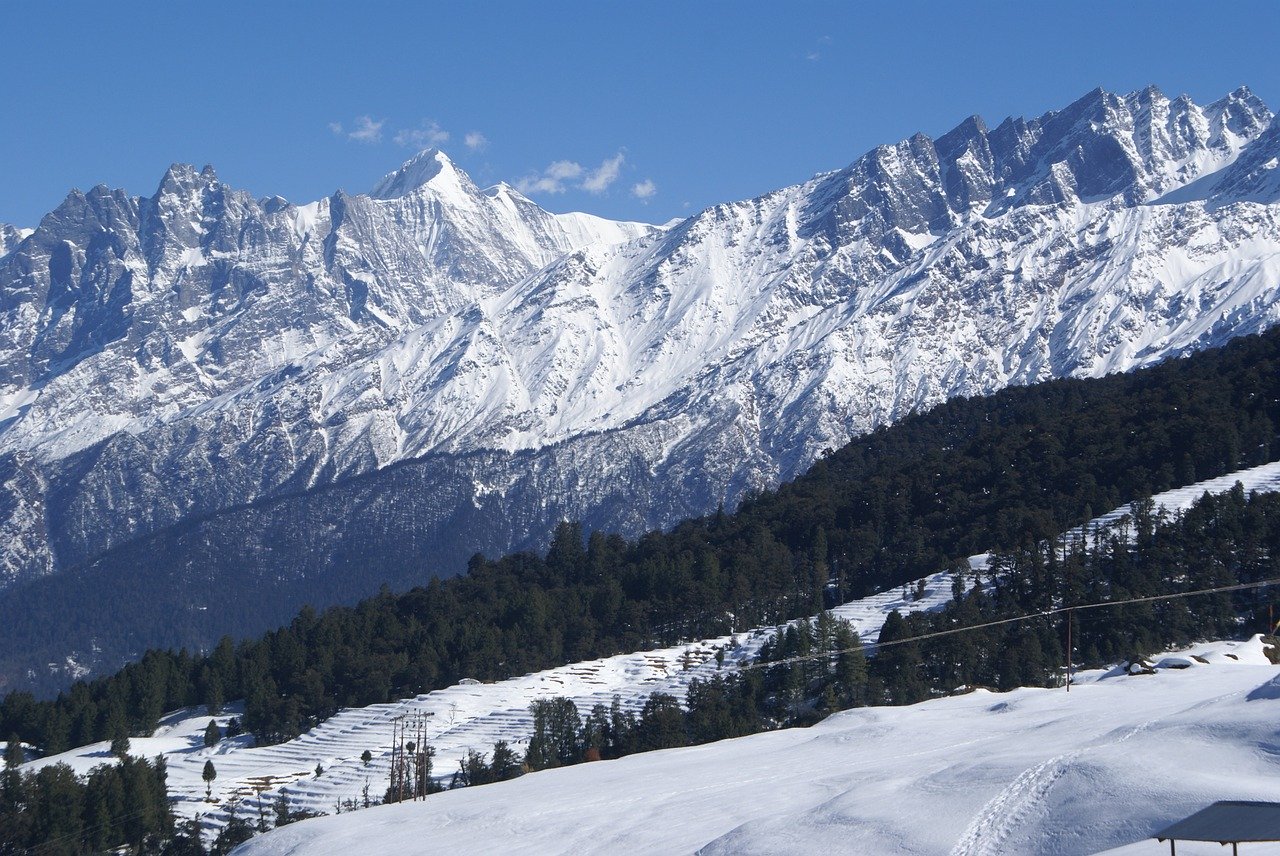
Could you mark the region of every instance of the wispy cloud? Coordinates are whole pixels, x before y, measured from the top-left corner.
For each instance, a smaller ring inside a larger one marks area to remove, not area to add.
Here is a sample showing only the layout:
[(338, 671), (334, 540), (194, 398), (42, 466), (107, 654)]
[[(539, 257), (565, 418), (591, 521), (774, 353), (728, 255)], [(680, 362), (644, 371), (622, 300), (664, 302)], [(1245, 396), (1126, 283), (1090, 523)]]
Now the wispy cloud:
[(471, 131), (464, 135), (464, 143), (466, 147), (472, 151), (480, 151), (486, 148), (489, 142), (485, 135), (478, 131)]
[(827, 35), (823, 35), (817, 41), (817, 46), (805, 54), (805, 58), (812, 62), (819, 62), (822, 58), (822, 48), (832, 43), (832, 38)]
[(619, 177), (625, 160), (625, 154), (620, 150), (615, 156), (605, 159), (597, 168), (589, 169), (574, 161), (562, 160), (553, 162), (546, 169), (526, 176), (517, 182), (517, 188), (525, 193), (537, 192), (559, 194), (571, 188), (598, 194), (605, 192)]
[(539, 192), (553, 194), (559, 194), (565, 192), (569, 184), (582, 176), (584, 172), (583, 167), (576, 162), (563, 160), (554, 162), (541, 172), (528, 175), (517, 182), (517, 188), (523, 193), (530, 193)]
[(624, 154), (620, 151), (614, 156), (603, 161), (600, 166), (593, 170), (586, 176), (581, 185), (582, 189), (594, 194), (604, 193), (618, 178), (625, 160)]
[(440, 127), (435, 120), (428, 121), (424, 120), (415, 128), (402, 129), (395, 134), (393, 140), (399, 146), (419, 149), (437, 147), (447, 142), (450, 138), (449, 132)]
[(650, 179), (647, 178), (631, 186), (631, 194), (636, 198), (643, 201), (647, 201), (656, 195), (657, 191), (657, 185)]
[(363, 143), (376, 143), (382, 140), (382, 130), (386, 120), (375, 120), (367, 115), (356, 117), (353, 123), (353, 127), (348, 130), (340, 123), (331, 123), (330, 128), (333, 133)]

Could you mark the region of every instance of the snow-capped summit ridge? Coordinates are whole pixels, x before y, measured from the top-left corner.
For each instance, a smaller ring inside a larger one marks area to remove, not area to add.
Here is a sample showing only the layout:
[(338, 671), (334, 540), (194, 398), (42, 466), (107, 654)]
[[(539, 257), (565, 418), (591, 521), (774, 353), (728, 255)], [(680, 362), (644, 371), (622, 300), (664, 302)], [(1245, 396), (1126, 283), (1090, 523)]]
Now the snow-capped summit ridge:
[(385, 200), (399, 198), (412, 192), (443, 175), (457, 181), (458, 170), (444, 152), (434, 147), (422, 151), (380, 180), (369, 193), (372, 198)]

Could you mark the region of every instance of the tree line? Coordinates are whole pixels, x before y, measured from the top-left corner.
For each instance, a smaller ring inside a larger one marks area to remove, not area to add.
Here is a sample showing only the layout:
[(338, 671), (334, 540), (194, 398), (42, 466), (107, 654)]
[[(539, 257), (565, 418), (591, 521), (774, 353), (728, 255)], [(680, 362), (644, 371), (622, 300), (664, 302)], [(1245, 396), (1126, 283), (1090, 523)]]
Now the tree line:
[(150, 651), (112, 676), (76, 684), (51, 701), (11, 692), (0, 705), (0, 734), (12, 734), (48, 753), (119, 734), (149, 734), (163, 711), (198, 704), (217, 710), (228, 698), (246, 699), (243, 725), (263, 743), (289, 739), (345, 707), (366, 705), (444, 687), (462, 678), (499, 679), (559, 664), (777, 623), (925, 575), (972, 553), (1042, 542), (1099, 511), (1137, 496), (1272, 460), (1280, 412), (1280, 333), (1268, 333), (1129, 375), (1045, 383), (980, 399), (957, 399), (851, 442), (788, 485), (751, 497), (733, 514), (719, 512), (630, 540), (562, 523), (547, 554), (518, 553), (494, 560), (475, 555), (464, 574), (397, 595), (386, 591), (353, 607), (302, 611), (289, 625), (250, 641), (225, 638), (210, 652)]
[[(384, 803), (423, 798), (445, 789), (490, 784), (534, 771), (719, 740), (784, 727), (809, 725), (836, 711), (864, 705), (907, 704), (980, 686), (1001, 690), (1061, 682), (1066, 621), (1072, 621), (1073, 656), (1078, 664), (1092, 666), (1148, 655), (1171, 646), (1269, 628), (1272, 593), (1246, 590), (1118, 606), (1085, 615), (1040, 619), (1045, 610), (1258, 582), (1280, 576), (1280, 494), (1247, 494), (1239, 484), (1219, 496), (1206, 494), (1184, 512), (1170, 514), (1141, 499), (1115, 524), (993, 553), (986, 568), (976, 572), (961, 564), (953, 572), (953, 599), (938, 612), (889, 613), (869, 659), (853, 626), (826, 611), (779, 626), (748, 665), (691, 681), (684, 699), (656, 691), (637, 709), (624, 706), (619, 696), (584, 713), (564, 696), (535, 700), (530, 707), (531, 738), (522, 756), (501, 740), (487, 753), (469, 750), (451, 776), (434, 773), (434, 751), (410, 725), (399, 730)], [(120, 765), (98, 767), (82, 780), (62, 764), (23, 774), (20, 744), (10, 743), (0, 793), (0, 852), (80, 853), (128, 846), (139, 852), (192, 856), (205, 853), (197, 823), (175, 824), (164, 792), (164, 759), (152, 762), (123, 755)], [(217, 855), (270, 826), (262, 813), (256, 826), (234, 812), (211, 848)], [(292, 811), (283, 794), (273, 807), (276, 827), (315, 814)], [(977, 628), (916, 642), (919, 637), (960, 628)], [(219, 739), (215, 722), (206, 729), (206, 745)], [(1000, 619), (1030, 618), (996, 627), (978, 627)], [(211, 760), (204, 771), (207, 783), (217, 777)]]

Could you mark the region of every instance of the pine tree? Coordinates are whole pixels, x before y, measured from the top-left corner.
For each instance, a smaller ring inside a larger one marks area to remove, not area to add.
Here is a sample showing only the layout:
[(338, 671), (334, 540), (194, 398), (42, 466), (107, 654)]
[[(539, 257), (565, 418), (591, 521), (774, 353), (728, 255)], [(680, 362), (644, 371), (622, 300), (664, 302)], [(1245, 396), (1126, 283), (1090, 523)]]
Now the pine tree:
[(521, 774), (519, 758), (506, 741), (500, 740), (494, 743), (490, 768), (495, 780), (501, 781), (515, 778)]
[(24, 760), (22, 745), (17, 735), (10, 735), (5, 752), (5, 769), (0, 781), (0, 841), (9, 842), (16, 847), (26, 840), (30, 829), (31, 813), (26, 808), (26, 781), (20, 768)]
[(181, 822), (174, 834), (165, 844), (159, 856), (207, 856), (203, 844), (199, 816)]
[(535, 700), (530, 707), (533, 718), (533, 733), (526, 754), (526, 762), (531, 769), (536, 770), (576, 763), (581, 753), (580, 739), (581, 720), (577, 709), (572, 700), (561, 697)]
[(221, 738), (222, 734), (215, 720), (211, 719), (204, 730), (203, 741), (205, 747), (211, 747), (217, 744)]
[(110, 746), (110, 752), (114, 755), (120, 758), (124, 758), (128, 754), (130, 747), (130, 740), (127, 732), (122, 722), (114, 732)]
[(839, 704), (844, 707), (860, 704), (864, 701), (868, 675), (866, 658), (861, 646), (860, 639), (848, 621), (840, 621), (837, 625), (834, 634), (833, 643), (837, 652), (834, 675), (836, 693)]
[(224, 856), (228, 854), (240, 844), (252, 838), (254, 834), (253, 826), (238, 814), (237, 807), (232, 805), (229, 820), (215, 839), (211, 852), (211, 856)]
[(206, 799), (211, 801), (211, 791), (212, 783), (216, 780), (217, 774), (216, 769), (211, 759), (208, 759), (204, 765), (202, 773), (202, 778), (206, 785)]

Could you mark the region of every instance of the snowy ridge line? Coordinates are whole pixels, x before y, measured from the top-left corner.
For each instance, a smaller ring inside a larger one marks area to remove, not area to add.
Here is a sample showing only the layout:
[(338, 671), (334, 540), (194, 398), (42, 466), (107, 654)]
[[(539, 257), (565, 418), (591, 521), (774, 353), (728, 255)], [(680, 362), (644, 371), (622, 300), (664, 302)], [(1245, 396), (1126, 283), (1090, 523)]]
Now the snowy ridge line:
[[(933, 403), (1055, 377), (1094, 377), (1147, 365), (1268, 328), (1280, 320), (1280, 202), (1266, 176), (1280, 147), (1280, 128), (1261, 101), (1244, 88), (1204, 106), (1149, 89), (1123, 96), (1096, 90), (1060, 111), (990, 129), (974, 117), (934, 141), (923, 135), (868, 152), (847, 167), (752, 199), (718, 205), (662, 229), (549, 214), (505, 187), (483, 191), (437, 151), (420, 154), (377, 186), (376, 197), (339, 195), (303, 206), (252, 197), (222, 185), (213, 172), (174, 167), (151, 200), (100, 190), (73, 195), (0, 263), (0, 280), (14, 278), (0, 348), (0, 449), (32, 460), (0, 482), (0, 585), (70, 567), (177, 523), (378, 471), (392, 462), (441, 455), (427, 488), (445, 486), (473, 505), (495, 544), (464, 544), (447, 534), (452, 518), (426, 502), (406, 509), (441, 555), (503, 554), (563, 516), (623, 534), (661, 528), (800, 474), (827, 448)], [(316, 527), (314, 556), (297, 556), (300, 575), (333, 573), (341, 531)], [(75, 480), (62, 478), (69, 454), (113, 437)], [(70, 251), (76, 259), (77, 289), (48, 274), (50, 257)], [(222, 301), (222, 277), (253, 283), (254, 300)], [(130, 281), (126, 336), (110, 294)], [(42, 311), (60, 299), (75, 300), (75, 313)], [(153, 464), (146, 479), (129, 479), (139, 459)], [(631, 499), (642, 490), (655, 500), (639, 509)], [(538, 468), (508, 453), (536, 452)], [(410, 506), (412, 490), (386, 487)], [(97, 520), (90, 532), (63, 524)]]
[[(212, 717), (223, 727), (241, 708), (232, 704), (216, 717), (189, 710), (171, 713), (152, 738), (132, 738), (135, 753), (149, 756), (164, 754), (168, 762), (169, 787), (178, 817), (203, 815), (210, 830), (226, 823), (225, 801), (238, 794), (242, 812), (256, 813), (259, 800), (268, 812), (272, 799), (285, 792), (293, 808), (331, 812), (336, 801), (359, 800), (366, 781), (372, 797), (380, 797), (390, 765), (392, 721), (399, 716), (424, 716), (429, 724), (425, 740), (436, 749), (435, 777), (447, 778), (469, 749), (486, 752), (501, 738), (519, 752), (531, 733), (530, 703), (536, 699), (565, 695), (583, 712), (618, 696), (623, 708), (637, 713), (652, 692), (666, 692), (683, 700), (691, 681), (747, 667), (779, 626), (769, 626), (675, 646), (575, 663), (488, 684), (457, 684), (408, 699), (341, 711), (291, 742), (255, 748), (249, 735), (224, 740), (207, 750), (201, 742), (203, 728)], [(851, 622), (864, 646), (873, 646), (889, 612), (938, 611), (951, 601), (953, 574), (949, 569), (925, 577), (923, 596), (915, 600), (898, 587), (832, 608), (831, 614)], [(1280, 461), (1163, 492), (1151, 498), (1157, 506), (1173, 512), (1189, 507), (1205, 493), (1226, 491), (1239, 480), (1250, 491), (1280, 492)], [(106, 742), (30, 763), (40, 765), (66, 760), (81, 774), (97, 763), (113, 762)], [(202, 768), (212, 758), (219, 774), (213, 791), (219, 803), (205, 803)], [(1100, 516), (1071, 532), (1113, 522), (1129, 512), (1127, 504)], [(973, 570), (986, 569), (990, 554), (980, 554), (967, 560)], [(253, 788), (268, 776), (272, 785), (258, 797)], [(366, 748), (375, 755), (367, 767), (358, 758)], [(327, 772), (318, 779), (312, 774), (318, 762)], [(718, 649), (725, 652), (723, 667), (714, 660)]]

